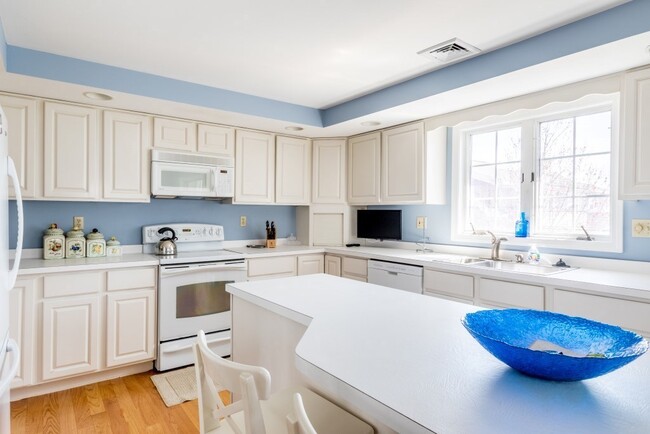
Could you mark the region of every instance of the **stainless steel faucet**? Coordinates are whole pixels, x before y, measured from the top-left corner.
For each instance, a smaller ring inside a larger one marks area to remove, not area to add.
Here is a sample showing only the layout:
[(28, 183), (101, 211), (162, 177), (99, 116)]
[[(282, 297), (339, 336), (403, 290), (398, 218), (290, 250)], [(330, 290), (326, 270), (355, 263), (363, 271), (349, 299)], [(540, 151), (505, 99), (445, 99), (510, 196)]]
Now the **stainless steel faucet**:
[(500, 245), (502, 241), (507, 241), (509, 240), (505, 237), (497, 237), (490, 231), (485, 231), (486, 233), (490, 235), (492, 239), (491, 242), (492, 245), (491, 250), (491, 259), (497, 261), (503, 260), (499, 258)]

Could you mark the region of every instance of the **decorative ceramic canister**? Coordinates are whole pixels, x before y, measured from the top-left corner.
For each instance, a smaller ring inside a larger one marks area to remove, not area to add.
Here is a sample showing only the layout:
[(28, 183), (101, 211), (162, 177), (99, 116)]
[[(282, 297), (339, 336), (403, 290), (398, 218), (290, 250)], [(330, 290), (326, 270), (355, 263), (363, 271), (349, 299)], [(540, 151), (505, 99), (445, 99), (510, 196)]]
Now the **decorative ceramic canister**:
[(66, 258), (82, 258), (86, 256), (85, 248), (86, 246), (86, 240), (83, 231), (78, 228), (80, 227), (74, 226), (72, 230), (68, 231), (66, 235)]
[(64, 231), (58, 227), (56, 223), (52, 223), (49, 228), (44, 231), (43, 242), (43, 259), (61, 259), (65, 258), (65, 240)]
[(121, 256), (122, 254), (122, 248), (119, 241), (113, 236), (106, 243), (106, 256)]
[(95, 227), (86, 237), (86, 249), (87, 257), (101, 257), (106, 256), (106, 243), (103, 234), (98, 231)]

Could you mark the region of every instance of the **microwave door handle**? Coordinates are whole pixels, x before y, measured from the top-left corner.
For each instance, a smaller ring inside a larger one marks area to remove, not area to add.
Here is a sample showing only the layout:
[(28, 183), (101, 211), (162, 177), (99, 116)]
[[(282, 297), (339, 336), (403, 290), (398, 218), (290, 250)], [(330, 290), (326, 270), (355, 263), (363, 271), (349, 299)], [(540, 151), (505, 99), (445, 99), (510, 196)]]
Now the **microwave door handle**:
[(211, 186), (210, 190), (211, 192), (216, 194), (216, 185), (217, 169), (215, 168), (214, 167), (211, 171)]

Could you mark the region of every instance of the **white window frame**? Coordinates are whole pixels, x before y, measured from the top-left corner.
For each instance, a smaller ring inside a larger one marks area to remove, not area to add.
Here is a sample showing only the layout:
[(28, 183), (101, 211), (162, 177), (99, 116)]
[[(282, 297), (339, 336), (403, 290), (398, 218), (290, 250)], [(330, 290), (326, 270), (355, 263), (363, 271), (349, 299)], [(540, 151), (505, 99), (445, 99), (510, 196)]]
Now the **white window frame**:
[[(589, 95), (572, 102), (560, 102), (549, 104), (541, 108), (520, 110), (504, 116), (491, 116), (479, 121), (462, 123), (453, 128), (451, 223), (451, 240), (455, 242), (468, 243), (490, 243), (490, 236), (473, 234), (465, 225), (469, 199), (469, 171), (470, 167), (468, 139), (471, 134), (499, 129), (503, 129), (528, 122), (529, 128), (522, 129), (522, 150), (521, 157), (522, 173), (527, 174), (521, 190), (534, 188), (534, 192), (526, 191), (525, 197), (533, 198), (530, 203), (522, 203), (521, 208), (534, 220), (534, 201), (537, 197), (537, 184), (531, 183), (528, 174), (532, 171), (539, 173), (539, 153), (537, 137), (531, 137), (528, 131), (538, 134), (540, 122), (593, 113), (607, 109), (612, 113), (611, 123), (610, 196), (610, 237), (605, 239), (597, 236), (591, 242), (574, 239), (580, 234), (571, 234), (565, 237), (540, 236), (535, 235), (525, 238), (514, 238), (514, 221), (519, 216), (513, 216), (513, 231), (495, 234), (509, 238), (505, 245), (528, 246), (534, 243), (538, 246), (556, 249), (567, 249), (580, 251), (623, 252), (623, 202), (617, 199), (619, 162), (619, 124), (620, 120), (619, 93), (603, 95)], [(492, 228), (475, 228), (487, 230)]]

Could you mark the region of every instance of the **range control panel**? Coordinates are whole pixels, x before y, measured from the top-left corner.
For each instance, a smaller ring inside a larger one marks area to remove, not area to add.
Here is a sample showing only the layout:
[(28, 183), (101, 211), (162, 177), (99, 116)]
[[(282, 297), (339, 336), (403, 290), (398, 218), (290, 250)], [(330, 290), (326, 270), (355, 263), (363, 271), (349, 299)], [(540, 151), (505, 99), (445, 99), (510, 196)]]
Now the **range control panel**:
[(157, 233), (161, 228), (168, 227), (174, 231), (178, 243), (191, 242), (224, 241), (224, 229), (221, 225), (201, 224), (162, 224), (160, 225), (143, 226), (142, 230), (143, 234), (143, 244), (157, 243), (162, 237), (171, 237), (171, 232), (168, 231), (162, 234)]

